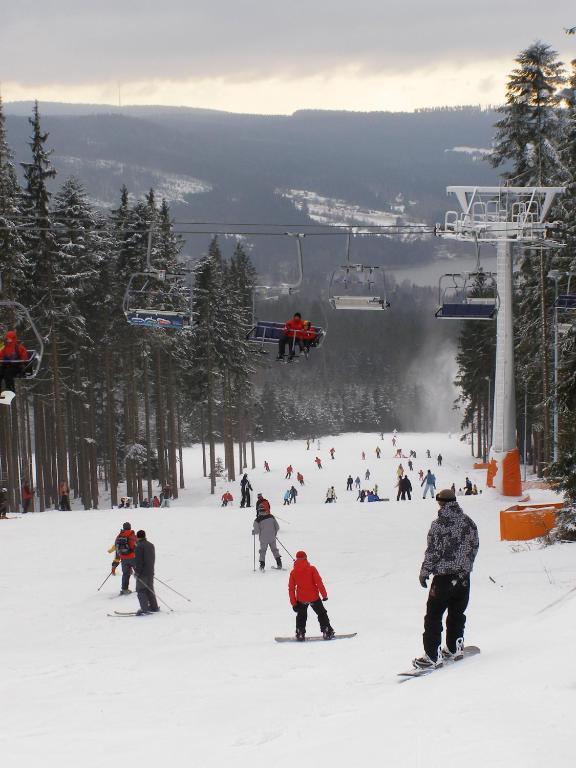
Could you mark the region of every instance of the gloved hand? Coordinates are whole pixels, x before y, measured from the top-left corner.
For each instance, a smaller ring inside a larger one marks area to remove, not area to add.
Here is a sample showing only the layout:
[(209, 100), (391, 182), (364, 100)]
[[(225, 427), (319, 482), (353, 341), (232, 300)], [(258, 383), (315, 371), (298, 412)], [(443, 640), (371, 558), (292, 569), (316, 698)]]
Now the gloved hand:
[(324, 602), (328, 600), (328, 597), (327, 596), (323, 598), (322, 599), (323, 603)]
[(425, 576), (421, 574), (419, 578), (420, 585), (424, 588), (427, 588), (427, 582), (428, 576)]
[(299, 605), (297, 602), (296, 604), (292, 606), (292, 608), (294, 612), (298, 612), (298, 605)]
[(118, 567), (114, 564), (113, 563), (111, 571), (112, 575), (115, 575), (116, 571), (116, 567)]

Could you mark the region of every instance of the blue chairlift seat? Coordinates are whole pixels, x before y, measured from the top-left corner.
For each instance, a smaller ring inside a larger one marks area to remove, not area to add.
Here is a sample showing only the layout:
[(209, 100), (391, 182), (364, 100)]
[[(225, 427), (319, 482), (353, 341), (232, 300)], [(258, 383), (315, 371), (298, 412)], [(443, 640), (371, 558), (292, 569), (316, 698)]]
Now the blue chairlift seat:
[[(247, 335), (247, 340), (258, 344), (277, 344), (283, 332), (284, 326), (284, 322), (264, 321), (257, 321), (256, 324)], [(316, 333), (316, 337), (310, 346), (315, 347), (320, 347), (324, 341), (325, 335), (325, 330), (319, 326), (310, 326)]]
[(497, 311), (497, 304), (494, 299), (474, 298), (470, 298), (465, 302), (443, 303), (435, 313), (435, 317), (440, 319), (471, 320), (493, 320)]
[(40, 358), (38, 352), (34, 350), (28, 350), (28, 356), (27, 360), (0, 360), (0, 364), (6, 366), (20, 366), (20, 375), (26, 378), (32, 378), (36, 376), (40, 363)]
[(556, 307), (559, 309), (576, 310), (576, 294), (561, 294), (557, 296)]
[(181, 330), (190, 326), (190, 318), (187, 314), (174, 311), (164, 310), (136, 309), (125, 311), (126, 318), (129, 324), (136, 327), (160, 329), (173, 330)]

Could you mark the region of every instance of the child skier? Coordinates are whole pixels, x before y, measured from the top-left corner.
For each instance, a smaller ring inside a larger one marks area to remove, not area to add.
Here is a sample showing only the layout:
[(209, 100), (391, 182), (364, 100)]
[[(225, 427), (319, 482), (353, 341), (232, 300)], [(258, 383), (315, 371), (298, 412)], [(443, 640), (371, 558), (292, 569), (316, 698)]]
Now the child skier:
[(296, 638), (299, 642), (305, 639), (308, 605), (312, 607), (318, 618), (320, 629), (325, 640), (331, 639), (335, 634), (323, 603), (329, 598), (319, 573), (315, 567), (308, 562), (306, 553), (298, 550), (293, 568), (290, 574), (288, 587), (290, 603), (296, 615)]
[(257, 512), (257, 516), (254, 521), (252, 535), (258, 535), (260, 542), (259, 563), (261, 572), (265, 570), (265, 556), (269, 546), (277, 563), (277, 569), (282, 569), (282, 563), (279, 551), (276, 545), (276, 535), (279, 530), (279, 525), (277, 521), (270, 511), (270, 506), (268, 501), (258, 494)]

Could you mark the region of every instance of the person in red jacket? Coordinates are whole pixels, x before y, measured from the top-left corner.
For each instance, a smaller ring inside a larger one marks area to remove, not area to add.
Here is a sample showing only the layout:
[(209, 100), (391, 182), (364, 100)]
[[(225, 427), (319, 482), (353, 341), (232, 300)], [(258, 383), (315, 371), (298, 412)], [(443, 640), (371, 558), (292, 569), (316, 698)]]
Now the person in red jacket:
[(322, 464), (321, 460), (318, 456), (315, 458), (315, 462), (317, 465), (318, 469), (322, 469)]
[(299, 484), (303, 486), (304, 484), (304, 478), (301, 472), (298, 472), (297, 475), (297, 480), (299, 483)]
[(25, 481), (22, 486), (21, 496), (23, 509), (23, 513), (29, 513), (29, 508), (33, 498), (33, 494), (30, 488), (30, 485), (28, 481)]
[(324, 584), (317, 569), (308, 562), (306, 553), (298, 550), (293, 568), (290, 574), (288, 587), (290, 603), (296, 614), (296, 639), (303, 642), (305, 638), (308, 605), (312, 607), (317, 616), (324, 639), (329, 640), (335, 635), (334, 631), (330, 624), (329, 617), (323, 604), (328, 598)]
[(286, 474), (285, 479), (290, 479), (293, 471), (293, 468), (291, 464), (287, 466), (286, 470)]
[(114, 544), (109, 551), (115, 551), (115, 557), (112, 564), (112, 574), (115, 575), (116, 568), (120, 563), (122, 568), (122, 579), (120, 595), (132, 594), (129, 588), (129, 582), (130, 576), (133, 572), (136, 545), (137, 541), (136, 537), (136, 533), (132, 530), (130, 522), (125, 522), (122, 529), (116, 537)]
[(269, 514), (271, 513), (271, 509), (269, 501), (263, 497), (262, 493), (257, 493), (256, 511), (257, 515)]
[(17, 341), (17, 336), (15, 331), (11, 330), (6, 333), (4, 346), (0, 350), (0, 391), (2, 390), (1, 381), (4, 380), (6, 390), (15, 391), (14, 383), (14, 379), (18, 376), (22, 375), (24, 368), (24, 364), (29, 358), (29, 354), (25, 347)]
[(296, 312), (293, 317), (285, 323), (284, 328), (279, 340), (278, 353), (277, 360), (284, 360), (285, 349), (287, 344), (289, 345), (289, 360), (293, 359), (295, 355), (295, 348), (298, 338), (299, 340), (304, 329), (302, 318), (300, 313)]
[(303, 323), (303, 329), (299, 336), (299, 346), (307, 357), (311, 347), (315, 344), (317, 337), (317, 332), (312, 326), (311, 321), (305, 320)]
[(233, 501), (233, 497), (231, 493), (227, 490), (222, 496), (221, 498), (222, 502), (221, 506), (225, 507), (226, 506)]

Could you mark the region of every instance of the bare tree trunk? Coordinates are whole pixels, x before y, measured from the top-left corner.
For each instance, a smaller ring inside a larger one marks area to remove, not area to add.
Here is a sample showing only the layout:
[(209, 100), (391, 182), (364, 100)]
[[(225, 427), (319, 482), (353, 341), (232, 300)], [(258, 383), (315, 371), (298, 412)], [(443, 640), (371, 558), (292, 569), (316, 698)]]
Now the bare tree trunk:
[(59, 354), (59, 343), (56, 329), (52, 326), (51, 337), (51, 352), (53, 395), (55, 446), (56, 450), (57, 482), (63, 481), (68, 482), (68, 469), (67, 464), (64, 416), (62, 405), (62, 393)]
[(34, 429), (35, 455), (36, 485), (40, 512), (45, 511), (45, 493), (43, 468), (45, 460), (44, 449), (44, 425), (43, 420), (42, 407), (39, 395), (35, 394), (33, 398)]
[(176, 459), (177, 453), (177, 434), (175, 416), (174, 393), (174, 379), (172, 357), (168, 358), (167, 404), (168, 430), (168, 459), (171, 492), (174, 498), (178, 498), (178, 482), (177, 463)]
[(178, 449), (179, 471), (179, 487), (183, 490), (185, 487), (184, 475), (183, 468), (183, 451), (182, 438), (181, 419), (180, 404), (178, 400), (177, 405), (177, 429)]
[(156, 431), (159, 477), (160, 486), (166, 485), (167, 476), (166, 465), (166, 442), (164, 420), (164, 416), (165, 412), (163, 398), (162, 363), (160, 349), (157, 347), (154, 352), (155, 360), (155, 368), (156, 380), (155, 384), (156, 396)]
[(204, 412), (204, 407), (202, 404), (200, 407), (200, 424), (202, 452), (203, 466), (203, 476), (206, 477), (207, 475), (206, 449), (205, 440), (205, 435)]
[(95, 379), (95, 375), (93, 370), (91, 370), (91, 375), (88, 382), (88, 420), (90, 441), (88, 445), (89, 449), (90, 466), (91, 504), (91, 509), (98, 509), (99, 503), (98, 472), (98, 457), (96, 437), (96, 403), (93, 383)]
[(542, 437), (542, 448), (539, 465), (538, 476), (543, 476), (544, 468), (551, 461), (550, 446), (550, 415), (548, 403), (549, 381), (549, 365), (548, 334), (547, 329), (548, 325), (546, 296), (547, 270), (545, 260), (545, 252), (543, 248), (540, 249), (540, 292), (541, 326), (541, 354), (542, 396), (542, 420), (543, 424)]
[(145, 347), (143, 357), (143, 378), (144, 400), (145, 436), (146, 444), (146, 468), (147, 496), (151, 503), (153, 496), (151, 454), (151, 436), (150, 413), (150, 408), (149, 357), (149, 348)]
[(111, 353), (108, 347), (104, 351), (106, 398), (106, 408), (107, 436), (109, 467), (111, 506), (117, 506), (118, 502), (118, 483), (117, 460), (117, 450), (115, 420), (115, 406), (113, 389), (112, 384), (112, 366)]

